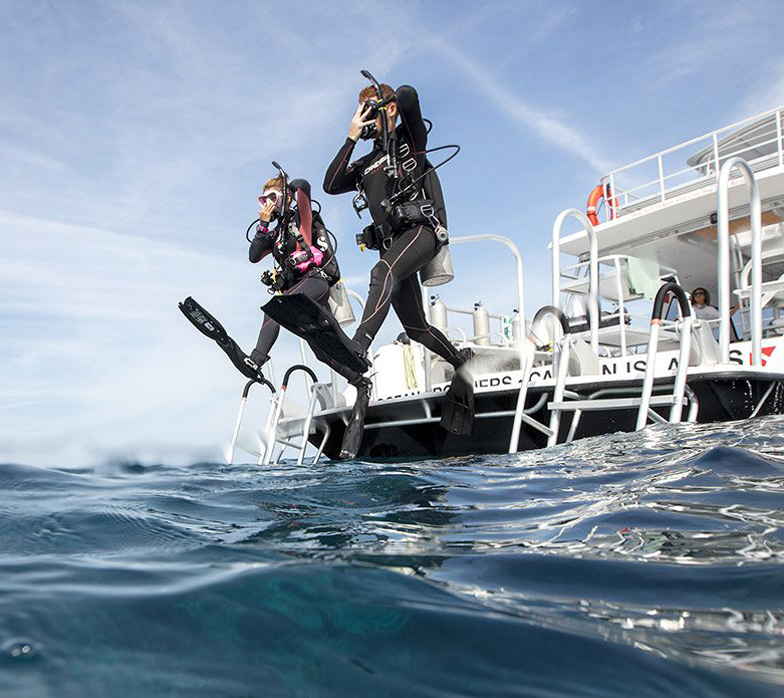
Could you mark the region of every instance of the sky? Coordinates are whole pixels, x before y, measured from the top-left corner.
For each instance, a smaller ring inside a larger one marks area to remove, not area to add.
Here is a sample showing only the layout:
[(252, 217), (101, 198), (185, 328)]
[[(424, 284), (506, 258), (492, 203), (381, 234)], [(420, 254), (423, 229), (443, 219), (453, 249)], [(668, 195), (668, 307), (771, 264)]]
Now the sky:
[[(364, 296), (375, 253), (359, 251), (352, 241), (363, 225), (351, 209), (351, 196), (326, 196), (321, 189), (324, 171), (344, 141), (366, 68), (383, 82), (416, 86), (424, 115), (434, 123), (429, 145), (460, 144), (462, 152), (440, 170), (452, 236), (492, 233), (511, 238), (524, 256), (526, 316), (549, 300), (548, 244), (554, 219), (563, 208), (584, 208), (588, 193), (609, 170), (784, 103), (784, 4), (774, 0), (556, 2), (552, 0), (298, 2), (169, 0), (131, 2), (0, 0), (0, 413), (0, 461), (60, 467), (122, 461), (181, 463), (222, 460), (245, 381), (218, 348), (195, 331), (177, 311), (177, 302), (190, 294), (216, 315), (246, 352), (253, 347), (267, 294), (258, 277), (268, 264), (250, 265), (244, 231), (257, 214), (256, 198), (276, 159), (294, 176), (310, 180), (328, 226), (338, 238), (340, 266), (348, 286)], [(515, 305), (514, 261), (502, 245), (454, 246), (455, 281), (433, 290), (451, 306), (468, 307), (480, 300), (491, 312), (509, 314)], [(284, 333), (275, 349), (279, 376), (299, 349)], [(252, 393), (247, 424), (260, 425), (268, 397)], [(402, 330), (391, 313), (376, 343), (388, 342)], [(258, 442), (253, 426), (243, 437), (250, 452)]]

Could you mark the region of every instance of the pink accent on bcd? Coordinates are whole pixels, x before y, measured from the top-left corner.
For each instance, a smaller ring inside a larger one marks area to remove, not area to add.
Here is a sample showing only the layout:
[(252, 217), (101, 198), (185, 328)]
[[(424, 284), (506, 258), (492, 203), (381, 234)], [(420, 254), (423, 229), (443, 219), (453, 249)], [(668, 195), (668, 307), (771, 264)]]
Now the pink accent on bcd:
[(320, 267), (324, 259), (323, 254), (319, 249), (313, 246), (310, 246), (310, 250), (312, 255), (312, 258), (299, 263), (296, 265), (296, 269), (301, 273), (306, 271), (312, 266)]

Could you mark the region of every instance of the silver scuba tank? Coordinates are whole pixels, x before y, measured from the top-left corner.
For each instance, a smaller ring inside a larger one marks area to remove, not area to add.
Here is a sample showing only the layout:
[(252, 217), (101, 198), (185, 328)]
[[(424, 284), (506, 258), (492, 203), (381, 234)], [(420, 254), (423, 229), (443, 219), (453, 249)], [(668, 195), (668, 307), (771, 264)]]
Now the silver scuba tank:
[(345, 286), (341, 280), (334, 284), (330, 289), (328, 299), (328, 307), (337, 320), (340, 326), (343, 327), (350, 325), (355, 322), (355, 318)]
[(511, 319), (512, 327), (512, 332), (513, 342), (516, 344), (520, 342), (523, 338), (523, 332), (521, 324), (521, 318), (518, 310), (515, 309)]
[(454, 272), (448, 245), (444, 245), (432, 260), (419, 271), (420, 280), (423, 286), (429, 287), (442, 285), (454, 279)]
[(430, 319), (430, 324), (442, 332), (446, 332), (447, 328), (447, 309), (445, 305), (438, 295), (431, 296), (431, 301), (429, 313)]
[(491, 344), (489, 336), (490, 330), (490, 319), (488, 311), (482, 307), (481, 302), (477, 302), (474, 307), (473, 320), (474, 340), (475, 344), (482, 346), (488, 346)]

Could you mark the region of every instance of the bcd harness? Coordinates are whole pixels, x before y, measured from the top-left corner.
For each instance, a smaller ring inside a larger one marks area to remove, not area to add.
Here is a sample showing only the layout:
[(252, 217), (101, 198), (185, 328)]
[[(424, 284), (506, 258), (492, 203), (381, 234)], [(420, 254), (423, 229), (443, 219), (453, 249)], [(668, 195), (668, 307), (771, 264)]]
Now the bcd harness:
[[(284, 291), (299, 281), (310, 276), (321, 275), (331, 287), (340, 280), (340, 272), (328, 232), (319, 213), (312, 211), (311, 237), (313, 247), (318, 251), (316, 256), (301, 233), (297, 224), (295, 210), (290, 209), (278, 225), (274, 234), (273, 255), (276, 265), (274, 270), (264, 272), (261, 276), (261, 282), (269, 287), (271, 291)], [(288, 240), (293, 239), (296, 243), (294, 252), (288, 252)]]
[[(380, 84), (368, 70), (362, 70), (361, 74), (371, 82), (378, 98), (370, 101), (369, 119), (381, 112), (382, 133), (378, 134), (366, 126), (361, 136), (364, 140), (378, 135), (383, 156), (378, 163), (383, 163), (384, 173), (393, 181), (394, 191), (391, 197), (380, 202), (384, 215), (384, 220), (380, 222), (375, 221), (356, 235), (356, 241), (361, 249), (388, 249), (397, 233), (416, 225), (428, 225), (434, 230), (439, 248), (448, 242), (448, 233), (444, 223), (439, 220), (437, 211), (446, 211), (440, 184), (434, 171), (456, 156), (460, 146), (443, 146), (432, 150), (455, 147), (456, 151), (435, 167), (425, 158), (423, 173), (414, 179), (411, 173), (417, 166), (407, 167), (406, 163), (410, 160), (415, 162), (408, 143), (403, 143), (403, 152), (398, 153), (397, 131), (389, 133), (386, 110), (388, 103), (394, 99), (393, 94), (384, 99)], [(369, 207), (361, 179), (357, 183), (358, 194), (354, 197), (353, 205), (357, 214), (361, 219), (361, 212)], [(402, 201), (408, 192), (415, 194), (409, 201)], [(398, 162), (398, 155), (405, 160), (401, 166)], [(421, 181), (423, 185), (417, 189), (413, 188)]]

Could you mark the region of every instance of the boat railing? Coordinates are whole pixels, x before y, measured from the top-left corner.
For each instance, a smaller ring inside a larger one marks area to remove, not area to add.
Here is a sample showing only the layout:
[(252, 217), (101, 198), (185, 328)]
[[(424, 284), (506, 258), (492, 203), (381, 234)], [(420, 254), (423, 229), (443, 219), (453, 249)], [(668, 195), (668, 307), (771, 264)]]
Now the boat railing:
[[(485, 351), (496, 349), (501, 350), (507, 350), (512, 347), (517, 347), (520, 355), (520, 367), (524, 366), (525, 358), (521, 342), (524, 330), (514, 331), (515, 320), (510, 316), (510, 323), (512, 327), (512, 342), (504, 335), (503, 326), (506, 316), (488, 313), (488, 319), (501, 320), (501, 332), (478, 332), (471, 336), (459, 327), (454, 327), (449, 324), (449, 314), (473, 315), (473, 311), (444, 306), (446, 326), (439, 328), (443, 331), (459, 333), (462, 344), (479, 346)], [(515, 265), (517, 306), (516, 311), (519, 320), (520, 326), (524, 327), (525, 310), (523, 260), (517, 245), (509, 238), (493, 234), (480, 234), (450, 238), (449, 246), (479, 242), (498, 242), (507, 247), (514, 257)], [(432, 392), (432, 379), (430, 371), (426, 369), (425, 380), (425, 392)], [(432, 354), (429, 350), (425, 349), (425, 368), (430, 369)], [(501, 346), (491, 345), (492, 337), (499, 337)], [(433, 320), (431, 307), (431, 323), (438, 326)]]
[[(618, 218), (651, 205), (660, 203), (696, 188), (717, 182), (722, 165), (734, 157), (742, 157), (754, 172), (758, 172), (777, 167), (784, 167), (784, 130), (782, 125), (784, 105), (690, 140), (614, 170), (602, 177), (601, 182), (609, 185), (613, 197), (605, 204), (604, 221)], [(685, 158), (700, 146), (701, 150)]]
[(598, 274), (598, 243), (593, 225), (584, 213), (576, 209), (566, 209), (558, 215), (554, 224), (552, 234), (551, 256), (552, 264), (552, 305), (560, 311), (564, 311), (561, 307), (560, 262), (560, 244), (561, 230), (565, 221), (569, 218), (574, 218), (582, 224), (588, 236), (590, 249), (588, 262), (589, 266), (588, 309), (591, 348), (597, 354), (599, 345), (598, 332), (599, 327)]
[(457, 245), (475, 242), (489, 241), (501, 243), (509, 249), (515, 258), (516, 279), (517, 293), (517, 310), (521, 318), (525, 318), (524, 305), (524, 291), (523, 264), (522, 257), (517, 247), (513, 241), (507, 237), (491, 234), (480, 234), (450, 238), (450, 245)]
[(317, 399), (317, 394), (315, 387), (318, 383), (318, 379), (315, 373), (308, 366), (300, 364), (295, 364), (287, 369), (279, 391), (273, 393), (268, 416), (268, 421), (265, 432), (266, 441), (264, 448), (259, 457), (258, 465), (268, 465), (271, 461), (275, 444), (278, 442), (278, 427), (283, 411), (283, 407), (290, 378), (293, 373), (300, 371), (307, 375), (311, 380), (311, 394), (307, 413), (302, 433), (302, 442), (299, 446), (300, 452), (298, 463), (301, 463), (307, 446), (307, 438)]
[(679, 423), (681, 419), (690, 354), (693, 319), (690, 304), (683, 289), (676, 282), (668, 282), (661, 286), (655, 297), (651, 317), (651, 327), (647, 353), (647, 361), (637, 418), (636, 429), (642, 429), (647, 423), (651, 401), (655, 373), (659, 331), (663, 322), (664, 302), (667, 295), (671, 292), (679, 302), (682, 319), (680, 337), (680, 350), (672, 396), (672, 403), (669, 419), (669, 423)]
[(719, 335), (720, 359), (721, 363), (729, 363), (730, 328), (731, 324), (729, 208), (729, 181), (733, 171), (739, 169), (749, 189), (750, 206), (751, 243), (751, 287), (749, 291), (751, 314), (751, 333), (752, 351), (751, 362), (753, 366), (761, 366), (762, 312), (762, 290), (761, 267), (762, 260), (761, 201), (758, 185), (750, 164), (739, 157), (733, 157), (724, 163), (719, 174), (717, 193), (718, 281), (719, 293), (718, 297), (720, 318)]
[[(565, 412), (572, 412), (572, 421), (566, 439), (568, 443), (574, 438), (582, 413), (588, 411), (604, 411), (637, 409), (636, 430), (643, 428), (649, 419), (660, 422), (679, 423), (681, 419), (684, 404), (689, 404), (688, 422), (696, 421), (699, 404), (696, 396), (686, 383), (691, 350), (691, 339), (693, 319), (688, 299), (682, 289), (677, 283), (670, 281), (662, 285), (656, 295), (654, 302), (642, 390), (634, 386), (627, 386), (602, 389), (587, 396), (571, 391), (565, 390), (566, 370), (573, 337), (564, 321), (564, 331), (561, 341), (561, 355), (551, 401), (546, 403), (551, 416), (549, 428), (548, 447), (558, 443), (561, 415)], [(662, 394), (662, 390), (669, 391), (669, 375), (664, 385), (657, 386), (658, 394), (653, 397), (659, 330), (664, 322), (662, 318), (665, 297), (670, 293), (674, 293), (680, 304), (682, 319), (679, 324), (680, 347), (673, 387), (670, 393)], [(651, 407), (670, 407), (669, 419), (665, 419)]]
[(513, 336), (507, 336), (504, 331), (504, 326), (508, 319), (511, 325), (512, 317), (507, 315), (492, 313), (487, 312), (487, 317), (489, 321), (498, 321), (501, 330), (497, 331), (477, 332), (477, 328), (475, 324), (474, 330), (476, 334), (469, 336), (461, 327), (448, 325), (448, 318), (449, 314), (469, 316), (474, 317), (477, 309), (473, 310), (444, 306), (444, 310), (447, 315), (447, 325), (445, 333), (448, 337), (451, 332), (459, 333), (463, 344), (471, 343), (482, 346), (493, 346), (491, 341), (494, 337), (498, 339), (501, 347), (509, 347), (517, 338)]
[[(651, 300), (662, 281), (677, 280), (677, 272), (654, 261), (638, 259), (629, 255), (602, 255), (597, 259), (598, 267), (597, 293), (599, 302), (606, 300), (613, 304), (611, 311), (605, 311), (600, 304), (599, 333), (599, 343), (619, 350), (622, 356), (634, 347), (647, 343), (647, 324), (649, 320), (649, 304), (645, 306), (645, 314), (632, 312), (640, 307), (636, 301)], [(582, 297), (589, 289), (590, 259), (560, 268), (560, 292)], [(572, 317), (573, 332), (577, 318)], [(566, 315), (574, 316), (574, 309)]]

